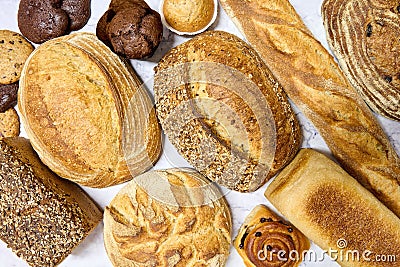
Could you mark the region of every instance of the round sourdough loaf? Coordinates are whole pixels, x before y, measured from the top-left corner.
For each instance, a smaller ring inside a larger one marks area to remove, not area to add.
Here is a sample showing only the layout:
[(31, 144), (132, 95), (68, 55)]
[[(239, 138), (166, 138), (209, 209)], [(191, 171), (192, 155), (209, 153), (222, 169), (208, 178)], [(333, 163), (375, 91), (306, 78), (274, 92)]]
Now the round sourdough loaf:
[(148, 169), (158, 159), (161, 149), (161, 134), (150, 97), (142, 87), (132, 68), (109, 50), (95, 35), (87, 33), (77, 33), (46, 42), (33, 52), (27, 61), (21, 77), (18, 103), (23, 123), (33, 146), (45, 164), (61, 176), (83, 185), (94, 187), (104, 187), (121, 183), (131, 179), (131, 175), (137, 175)]
[(147, 172), (135, 178), (122, 189), (105, 209), (104, 220), (104, 235), (105, 247), (109, 257), (114, 266), (187, 266), (224, 266), (228, 256), (231, 240), (231, 216), (227, 203), (218, 188), (199, 173), (189, 169), (171, 169)]
[(321, 8), (321, 13), (324, 20), (328, 43), (346, 77), (357, 90), (369, 106), (374, 111), (390, 119), (400, 121), (400, 37), (400, 2), (396, 0), (325, 0)]
[(194, 167), (208, 178), (228, 188), (243, 192), (255, 191), (293, 158), (299, 148), (301, 137), (299, 124), (281, 87), (255, 51), (239, 38), (229, 33), (218, 31), (208, 31), (173, 49), (163, 57), (156, 68), (154, 86), (157, 114), (164, 130), (169, 139), (178, 150)]

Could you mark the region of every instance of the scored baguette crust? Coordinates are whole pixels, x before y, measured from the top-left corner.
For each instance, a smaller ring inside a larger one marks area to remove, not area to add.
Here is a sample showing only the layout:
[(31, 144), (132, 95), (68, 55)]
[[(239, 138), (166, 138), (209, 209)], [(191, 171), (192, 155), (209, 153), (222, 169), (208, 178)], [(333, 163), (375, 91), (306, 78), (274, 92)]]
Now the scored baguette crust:
[(301, 136), (299, 124), (281, 87), (254, 50), (239, 38), (229, 33), (218, 31), (208, 31), (173, 49), (163, 57), (155, 69), (155, 79), (154, 86), (157, 114), (165, 132), (174, 146), (194, 167), (208, 178), (228, 188), (243, 192), (255, 191), (293, 158), (300, 146)]
[(400, 120), (400, 65), (398, 61), (400, 46), (399, 36), (400, 32), (400, 13), (397, 9), (400, 5), (399, 1), (387, 1), (381, 6), (374, 6), (373, 1), (363, 0), (325, 0), (321, 8), (329, 44), (346, 76), (352, 84), (359, 92), (370, 107), (375, 111), (391, 119)]
[[(251, 44), (264, 60), (266, 64), (282, 85), (289, 97), (314, 124), (337, 159), (347, 171), (395, 213), (400, 217), (400, 160), (378, 122), (364, 102), (347, 80), (329, 52), (314, 38), (292, 6), (289, 1), (273, 0), (268, 1), (258, 0), (221, 0), (221, 4), (234, 21)], [(245, 14), (252, 14), (251, 17)]]
[[(33, 146), (45, 164), (61, 176), (83, 185), (94, 187), (104, 187), (124, 182), (150, 168), (157, 160), (161, 152), (161, 132), (151, 100), (131, 67), (112, 52), (94, 34), (84, 33), (76, 33), (46, 42), (33, 52), (28, 60), (21, 77), (18, 103), (26, 131), (31, 140)], [(57, 56), (68, 62), (61, 63), (54, 60)], [(54, 68), (45, 66), (53, 64)]]
[[(339, 264), (345, 267), (398, 266), (398, 260), (400, 256), (400, 222), (399, 218), (334, 162), (324, 155), (311, 149), (302, 149), (295, 158), (276, 178), (266, 190), (265, 195), (270, 202), (295, 226), (320, 247), (326, 251), (336, 250), (351, 251), (359, 251), (360, 260), (350, 257), (336, 257)], [(396, 261), (382, 263), (375, 261), (375, 257), (380, 255), (394, 255)], [(347, 245), (340, 247), (342, 239)], [(370, 254), (365, 254), (364, 251), (370, 251)], [(362, 255), (369, 257), (370, 261), (364, 257)]]

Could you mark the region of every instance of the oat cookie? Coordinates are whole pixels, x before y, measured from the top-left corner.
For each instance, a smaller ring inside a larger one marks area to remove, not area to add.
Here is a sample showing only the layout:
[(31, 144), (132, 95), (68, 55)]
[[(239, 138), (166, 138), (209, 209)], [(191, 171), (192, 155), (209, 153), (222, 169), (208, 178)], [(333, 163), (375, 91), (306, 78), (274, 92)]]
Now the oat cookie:
[(12, 31), (6, 30), (0, 30), (0, 84), (11, 84), (18, 81), (20, 77), (23, 65), (30, 54), (34, 49), (34, 48), (23, 36), (18, 33)]
[(19, 136), (20, 132), (20, 124), (19, 117), (17, 113), (14, 108), (11, 108), (6, 111), (2, 113), (0, 113), (0, 137), (14, 137)]

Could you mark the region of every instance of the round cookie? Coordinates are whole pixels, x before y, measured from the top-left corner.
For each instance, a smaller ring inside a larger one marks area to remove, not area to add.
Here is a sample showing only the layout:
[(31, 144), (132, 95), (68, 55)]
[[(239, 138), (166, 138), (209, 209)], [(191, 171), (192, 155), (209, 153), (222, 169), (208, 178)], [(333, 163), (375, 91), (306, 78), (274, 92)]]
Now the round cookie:
[(0, 113), (0, 137), (14, 137), (19, 136), (20, 132), (20, 124), (19, 117), (17, 113), (14, 108), (11, 108), (6, 111), (2, 113)]
[(0, 30), (0, 84), (10, 84), (14, 83), (18, 81), (20, 77), (22, 69), (26, 60), (31, 53), (35, 49), (23, 36), (18, 33), (12, 31), (6, 30)]
[(48, 0), (41, 1), (21, 0), (19, 5), (18, 14), (18, 26), (21, 32), (26, 38), (35, 43), (42, 43), (53, 38), (63, 35), (68, 31), (69, 19), (67, 12), (59, 8), (54, 2), (60, 2)]

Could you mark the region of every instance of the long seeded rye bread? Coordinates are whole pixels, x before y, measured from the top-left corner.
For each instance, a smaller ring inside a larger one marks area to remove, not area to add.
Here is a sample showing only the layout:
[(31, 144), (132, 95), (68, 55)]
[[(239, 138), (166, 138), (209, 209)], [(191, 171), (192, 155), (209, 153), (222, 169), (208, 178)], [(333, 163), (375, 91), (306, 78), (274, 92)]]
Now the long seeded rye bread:
[(81, 243), (91, 231), (95, 228), (102, 218), (102, 212), (88, 195), (75, 184), (59, 177), (49, 170), (40, 160), (27, 139), (18, 137), (0, 139), (0, 188), (1, 192), (0, 207), (0, 237), (15, 254), (23, 259), (31, 266), (39, 267), (56, 266), (71, 253), (73, 249)]
[(280, 85), (254, 50), (238, 37), (222, 31), (208, 31), (173, 49), (164, 56), (155, 69), (154, 87), (157, 115), (167, 136), (182, 156), (186, 159), (199, 171), (208, 178), (231, 189), (243, 192), (255, 191), (293, 158), (301, 144), (301, 134), (298, 122)]
[(129, 64), (118, 57), (93, 34), (85, 33), (76, 33), (46, 42), (33, 52), (24, 67), (20, 83), (18, 106), (21, 113), (21, 119), (34, 148), (47, 166), (62, 177), (90, 187), (106, 187), (124, 182), (152, 167), (161, 152), (161, 132), (150, 97)]
[(314, 38), (288, 0), (221, 0), (221, 4), (250, 43), (260, 55), (273, 74), (275, 75), (289, 97), (312, 122), (324, 139), (334, 155), (346, 171), (354, 177), (397, 215), (400, 216), (400, 160), (386, 135), (370, 110), (358, 93), (350, 84), (333, 58), (325, 48)]

